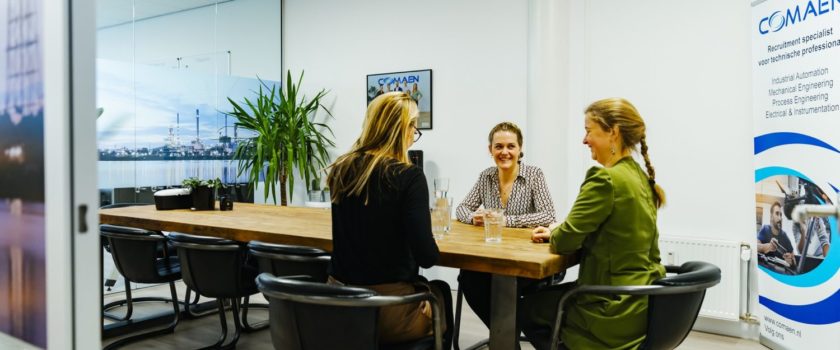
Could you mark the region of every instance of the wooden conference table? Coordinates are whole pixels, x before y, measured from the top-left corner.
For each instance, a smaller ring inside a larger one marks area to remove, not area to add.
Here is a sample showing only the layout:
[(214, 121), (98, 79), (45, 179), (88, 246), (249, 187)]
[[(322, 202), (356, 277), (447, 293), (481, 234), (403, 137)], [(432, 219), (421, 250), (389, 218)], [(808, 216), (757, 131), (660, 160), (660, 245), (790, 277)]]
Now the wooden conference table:
[[(531, 229), (504, 228), (502, 243), (485, 243), (483, 227), (463, 224), (453, 220), (451, 232), (443, 239), (437, 241), (441, 254), (437, 265), (491, 273), (492, 281), (490, 347), (496, 349), (513, 349), (517, 340), (515, 328), (517, 294), (516, 289), (517, 277), (544, 278), (560, 272), (576, 263), (575, 257), (550, 254), (548, 244), (537, 244), (530, 242)], [(273, 243), (311, 246), (332, 251), (331, 212), (327, 209), (236, 203), (233, 211), (199, 211), (181, 210), (157, 211), (153, 205), (117, 208), (100, 210), (100, 223), (164, 231), (174, 231), (200, 235), (216, 236), (243, 242), (256, 240)]]

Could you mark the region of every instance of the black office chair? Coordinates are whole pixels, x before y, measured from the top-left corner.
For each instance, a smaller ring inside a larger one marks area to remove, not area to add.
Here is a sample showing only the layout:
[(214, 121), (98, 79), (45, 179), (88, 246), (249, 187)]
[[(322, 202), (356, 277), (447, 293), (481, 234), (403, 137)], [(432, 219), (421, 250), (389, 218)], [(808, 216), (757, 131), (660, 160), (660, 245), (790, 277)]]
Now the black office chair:
[[(248, 245), (250, 254), (258, 262), (259, 272), (266, 272), (276, 276), (284, 277), (295, 276), (307, 276), (310, 281), (325, 283), (328, 277), (327, 270), (331, 258), (328, 252), (317, 248), (301, 246), (274, 244), (257, 241), (251, 241)], [(247, 321), (247, 308), (243, 308), (243, 327), (250, 331), (264, 329), (269, 324), (250, 325)], [(249, 297), (245, 296), (245, 303), (249, 303)]]
[(251, 255), (257, 260), (260, 272), (268, 272), (275, 276), (283, 277), (292, 276), (310, 276), (310, 281), (326, 283), (327, 279), (327, 268), (330, 262), (331, 258), (328, 252), (317, 248), (301, 246), (274, 244), (257, 241), (251, 241), (248, 245)]
[[(126, 298), (108, 303), (103, 306), (103, 316), (114, 321), (127, 321), (133, 316), (133, 304), (139, 302), (169, 302), (169, 299), (158, 297), (147, 297), (133, 298), (129, 279), (124, 278), (124, 283)], [(184, 312), (188, 318), (196, 318), (207, 315), (216, 310), (201, 311), (199, 303), (200, 297), (197, 293), (190, 303), (192, 291), (187, 287), (184, 301), (179, 301), (180, 304), (184, 305)], [(149, 203), (116, 203), (103, 206), (99, 209), (108, 209), (135, 206), (149, 205)], [(177, 256), (174, 248), (168, 240), (158, 246), (158, 257), (162, 257), (164, 253), (164, 245), (166, 245), (172, 256)], [(116, 284), (115, 275), (112, 279), (110, 275), (104, 282), (104, 286), (110, 291), (112, 287)], [(126, 311), (123, 316), (119, 316), (109, 311), (122, 306), (126, 306)], [(102, 247), (110, 254), (110, 245), (107, 240), (102, 240)]]
[[(275, 349), (292, 350), (335, 349), (385, 349), (390, 350), (443, 349), (443, 341), (441, 305), (431, 292), (421, 292), (404, 296), (382, 296), (369, 289), (305, 281), (298, 279), (275, 277), (268, 273), (261, 273), (257, 279), (258, 288), (269, 300), (270, 325), (272, 340)], [(378, 341), (377, 320), (380, 307), (394, 305), (419, 302), (425, 300), (431, 301), (433, 308), (433, 336), (407, 343), (384, 346), (380, 346)], [(333, 330), (326, 334), (324, 330)]]
[[(168, 235), (177, 250), (181, 264), (183, 279), (186, 285), (198, 294), (207, 297), (216, 298), (222, 331), (221, 336), (211, 348), (234, 348), (244, 327), (239, 315), (240, 309), (254, 306), (246, 303), (242, 304), (240, 299), (258, 292), (255, 282), (257, 271), (255, 267), (247, 265), (247, 249), (238, 242), (220, 238), (191, 235), (173, 232)], [(234, 320), (234, 333), (232, 339), (225, 344), (228, 332), (225, 311), (225, 300), (231, 300), (232, 312)], [(249, 331), (249, 327), (244, 330)]]
[(560, 344), (560, 331), (564, 306), (573, 296), (580, 294), (635, 295), (648, 295), (648, 317), (646, 338), (639, 349), (671, 350), (681, 344), (691, 331), (700, 309), (707, 289), (719, 283), (721, 277), (719, 268), (713, 264), (697, 261), (691, 261), (678, 266), (666, 266), (667, 272), (677, 274), (654, 281), (652, 285), (630, 286), (586, 285), (576, 286), (563, 295), (558, 304), (558, 311), (555, 323), (549, 339), (547, 330), (526, 330), (526, 334), (535, 348), (557, 350)]
[[(131, 318), (132, 307), (131, 304), (131, 296), (128, 296), (126, 300), (122, 300), (112, 305), (106, 305), (104, 310), (125, 304), (128, 304), (128, 311), (124, 317), (120, 317), (106, 313), (104, 316), (117, 321), (123, 321)], [(146, 205), (146, 203), (117, 203), (111, 204), (111, 198), (108, 196), (107, 204), (101, 205), (98, 209), (106, 209), (117, 208), (132, 207), (138, 205)], [(105, 287), (110, 291), (117, 283), (116, 277), (113, 272), (105, 280)], [(111, 252), (111, 246), (108, 242), (108, 240), (101, 240), (103, 248), (110, 254)], [(126, 280), (125, 284), (126, 290), (131, 289)], [(102, 192), (107, 190), (100, 190), (100, 196)], [(103, 199), (102, 203), (104, 203)]]
[[(170, 302), (170, 299), (158, 297), (147, 297), (133, 298), (131, 287), (129, 278), (123, 276), (125, 292), (126, 298), (103, 305), (103, 316), (114, 321), (126, 321), (132, 318), (133, 312), (133, 305), (137, 302)], [(154, 232), (165, 240), (159, 242), (157, 248), (157, 258), (163, 258), (166, 254), (167, 248), (170, 248), (166, 239), (160, 232)], [(106, 209), (128, 207), (132, 206), (147, 205), (146, 203), (117, 203), (103, 206), (99, 209)], [(116, 259), (113, 255), (109, 241), (103, 233), (102, 247), (114, 258), (116, 265)], [(113, 309), (122, 306), (126, 306), (126, 311), (123, 316), (119, 316), (109, 311)], [(112, 278), (107, 278), (104, 285), (110, 291), (117, 281)], [(174, 257), (176, 256), (174, 249), (169, 249), (170, 253), (169, 256)], [(117, 272), (121, 272), (118, 267)]]
[[(168, 283), (170, 287), (171, 299), (152, 299), (156, 301), (164, 300), (173, 304), (173, 318), (170, 324), (164, 328), (131, 336), (117, 341), (108, 345), (105, 349), (113, 349), (131, 342), (148, 338), (153, 336), (173, 332), (179, 321), (179, 304), (174, 282), (181, 278), (180, 264), (177, 257), (169, 255), (166, 245), (166, 238), (158, 232), (134, 228), (109, 225), (100, 225), (101, 234), (107, 241), (117, 269), (126, 278), (126, 294), (129, 308), (126, 319), (131, 317), (131, 290), (128, 286), (130, 282), (145, 283)], [(159, 249), (163, 249), (163, 254), (159, 254)]]

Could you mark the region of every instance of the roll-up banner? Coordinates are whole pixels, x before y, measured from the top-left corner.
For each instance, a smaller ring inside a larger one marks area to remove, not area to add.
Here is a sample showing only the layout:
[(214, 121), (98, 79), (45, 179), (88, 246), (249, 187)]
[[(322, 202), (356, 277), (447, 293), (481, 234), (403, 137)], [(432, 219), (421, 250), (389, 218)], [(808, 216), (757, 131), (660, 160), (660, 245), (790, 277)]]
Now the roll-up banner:
[(753, 97), (756, 221), (761, 343), (775, 349), (836, 348), (840, 342), (840, 250), (836, 217), (810, 217), (799, 220), (793, 220), (792, 211), (797, 204), (837, 204), (840, 174), (840, 87), (834, 84), (840, 82), (840, 0), (760, 0), (752, 2), (752, 19), (750, 29), (752, 34)]

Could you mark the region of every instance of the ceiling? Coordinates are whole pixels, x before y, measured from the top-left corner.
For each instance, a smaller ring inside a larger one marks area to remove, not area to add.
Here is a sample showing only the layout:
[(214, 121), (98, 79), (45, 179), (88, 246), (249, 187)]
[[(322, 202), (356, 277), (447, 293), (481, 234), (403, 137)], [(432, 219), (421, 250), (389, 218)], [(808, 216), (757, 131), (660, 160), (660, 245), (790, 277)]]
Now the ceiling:
[(96, 10), (97, 20), (97, 28), (99, 29), (129, 23), (134, 19), (138, 21), (203, 7), (235, 0), (97, 0), (97, 6)]

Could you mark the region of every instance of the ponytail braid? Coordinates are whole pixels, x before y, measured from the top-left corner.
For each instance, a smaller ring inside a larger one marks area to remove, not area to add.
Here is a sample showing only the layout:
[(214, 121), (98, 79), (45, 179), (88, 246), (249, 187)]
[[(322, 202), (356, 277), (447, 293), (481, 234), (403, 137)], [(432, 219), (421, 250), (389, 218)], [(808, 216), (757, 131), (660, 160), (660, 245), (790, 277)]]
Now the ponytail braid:
[(646, 138), (643, 134), (640, 139), (641, 150), (641, 154), (643, 157), (648, 175), (648, 181), (651, 187), (652, 191), (654, 195), (654, 201), (658, 209), (659, 208), (665, 205), (665, 199), (664, 190), (660, 186), (656, 184), (655, 179), (655, 171), (652, 165), (648, 155), (648, 147), (646, 143)]

